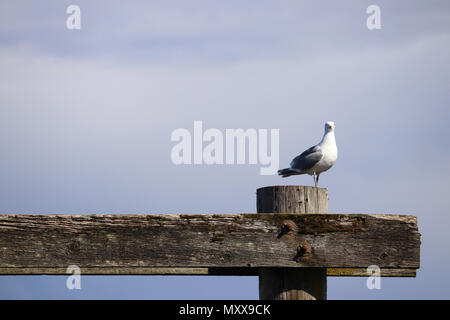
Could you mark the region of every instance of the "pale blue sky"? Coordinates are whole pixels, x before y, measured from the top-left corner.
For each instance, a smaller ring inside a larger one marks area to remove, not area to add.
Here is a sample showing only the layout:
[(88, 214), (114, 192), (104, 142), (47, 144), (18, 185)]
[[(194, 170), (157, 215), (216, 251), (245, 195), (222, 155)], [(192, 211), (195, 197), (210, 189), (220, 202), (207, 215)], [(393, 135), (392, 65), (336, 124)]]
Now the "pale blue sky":
[[(259, 165), (223, 166), (174, 166), (170, 160), (170, 133), (179, 127), (192, 130), (193, 120), (202, 120), (205, 128), (280, 128), (280, 167), (286, 166), (293, 157), (321, 139), (324, 121), (335, 121), (340, 156), (334, 168), (321, 176), (321, 186), (329, 188), (329, 212), (417, 214), (422, 235), (421, 268), (416, 279), (383, 279), (381, 291), (367, 290), (364, 278), (328, 278), (329, 299), (348, 298), (450, 298), (448, 213), (450, 178), (449, 124), (450, 59), (450, 3), (446, 1), (308, 1), (69, 1), (5, 1), (0, 4), (0, 213), (220, 213), (255, 212), (255, 189), (261, 186), (280, 184), (312, 185), (312, 177), (304, 176), (283, 180), (276, 176), (259, 176)], [(65, 289), (65, 277), (2, 277), (0, 281), (0, 298), (217, 298), (257, 299), (258, 286), (256, 277), (82, 277), (82, 290), (76, 292)], [(82, 12), (82, 30), (66, 30), (66, 7), (78, 3)], [(377, 3), (381, 8), (382, 30), (370, 31), (366, 28), (366, 7)]]

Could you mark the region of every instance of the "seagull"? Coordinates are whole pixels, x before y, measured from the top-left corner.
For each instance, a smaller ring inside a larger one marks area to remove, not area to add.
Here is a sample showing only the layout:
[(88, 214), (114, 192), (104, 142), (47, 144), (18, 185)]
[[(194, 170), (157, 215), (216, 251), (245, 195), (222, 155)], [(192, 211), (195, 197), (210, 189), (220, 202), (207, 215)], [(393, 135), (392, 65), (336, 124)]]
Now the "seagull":
[(336, 161), (338, 156), (338, 150), (336, 144), (334, 132), (335, 126), (334, 122), (330, 121), (325, 123), (325, 131), (322, 140), (316, 145), (308, 149), (292, 160), (289, 168), (278, 170), (278, 174), (284, 178), (293, 175), (309, 174), (313, 176), (315, 184), (315, 187), (318, 187), (319, 177), (321, 173), (326, 171), (331, 168)]

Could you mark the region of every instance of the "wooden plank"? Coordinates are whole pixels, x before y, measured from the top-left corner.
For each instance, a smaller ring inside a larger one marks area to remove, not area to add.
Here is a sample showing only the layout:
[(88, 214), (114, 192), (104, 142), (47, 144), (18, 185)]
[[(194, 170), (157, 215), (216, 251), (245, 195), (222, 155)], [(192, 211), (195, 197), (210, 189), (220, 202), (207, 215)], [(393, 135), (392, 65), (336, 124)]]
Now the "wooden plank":
[[(363, 268), (327, 268), (327, 276), (342, 277), (368, 277), (367, 269)], [(416, 277), (416, 269), (395, 269), (381, 268), (381, 277)]]
[[(258, 276), (260, 268), (246, 267), (220, 267), (198, 268), (185, 268), (147, 267), (124, 267), (117, 266), (113, 267), (83, 267), (81, 273), (85, 275), (163, 275), (204, 276), (208, 275), (217, 276)], [(67, 268), (50, 267), (38, 268), (8, 267), (10, 268), (0, 268), (0, 275), (65, 275)], [(365, 268), (329, 268), (327, 271), (327, 276), (340, 277), (367, 277), (368, 275)], [(416, 277), (416, 269), (381, 269), (381, 277)]]
[[(258, 272), (259, 268), (245, 267), (240, 268), (228, 267), (190, 268), (176, 268), (152, 267), (84, 267), (81, 272), (86, 275), (173, 275), (194, 276), (198, 275), (229, 276), (258, 276)], [(0, 275), (62, 275), (66, 274), (66, 268), (53, 268), (49, 267), (45, 268), (0, 268)], [(329, 268), (327, 271), (327, 276), (340, 277), (367, 277), (368, 275), (365, 268)], [(381, 269), (381, 277), (416, 277), (416, 269)]]
[[(77, 265), (83, 270), (87, 268), (149, 268), (164, 267), (175, 268), (240, 267), (315, 267), (338, 268), (365, 268), (369, 265), (377, 265), (381, 268), (400, 269), (419, 269), (420, 236), (418, 232), (416, 217), (403, 215), (325, 214), (308, 215), (276, 214), (166, 215), (0, 215), (0, 271), (8, 268), (23, 270), (26, 275), (45, 268), (60, 268), (64, 270), (70, 265)], [(297, 248), (306, 241), (311, 248), (311, 252), (299, 257)], [(280, 233), (286, 221), (293, 223), (294, 229), (285, 234)]]

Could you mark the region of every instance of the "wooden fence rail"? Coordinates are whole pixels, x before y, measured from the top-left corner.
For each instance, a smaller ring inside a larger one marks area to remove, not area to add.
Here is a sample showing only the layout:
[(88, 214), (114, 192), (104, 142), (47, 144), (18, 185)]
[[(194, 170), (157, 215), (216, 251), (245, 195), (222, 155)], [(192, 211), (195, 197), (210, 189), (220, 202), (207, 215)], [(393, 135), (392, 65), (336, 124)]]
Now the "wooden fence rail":
[[(327, 189), (296, 186), (280, 186), (258, 189), (258, 211), (264, 213), (232, 214), (195, 214), (87, 215), (34, 215), (12, 214), (0, 215), (0, 274), (6, 275), (45, 274), (66, 274), (68, 265), (78, 265), (82, 274), (111, 275), (155, 274), (166, 275), (260, 275), (260, 294), (261, 298), (288, 299), (326, 298), (326, 276), (367, 276), (366, 267), (376, 264), (381, 270), (381, 276), (413, 277), (420, 265), (420, 238), (416, 217), (408, 215), (362, 214), (327, 214)], [(280, 278), (281, 273), (290, 278), (289, 282), (300, 281), (297, 286), (306, 288), (311, 285), (301, 281), (311, 278), (314, 283), (321, 283), (319, 292), (308, 295), (280, 287), (274, 292), (267, 290), (267, 286), (288, 281)], [(292, 296), (286, 295), (285, 291), (295, 292)]]

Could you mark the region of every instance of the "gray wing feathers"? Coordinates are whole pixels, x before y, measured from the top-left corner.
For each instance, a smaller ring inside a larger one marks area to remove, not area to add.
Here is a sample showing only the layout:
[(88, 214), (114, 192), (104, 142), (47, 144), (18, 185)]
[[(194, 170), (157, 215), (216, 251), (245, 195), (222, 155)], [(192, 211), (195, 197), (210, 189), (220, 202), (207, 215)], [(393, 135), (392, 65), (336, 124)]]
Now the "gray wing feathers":
[(301, 172), (311, 169), (315, 165), (322, 159), (324, 155), (320, 147), (316, 146), (315, 146), (308, 149), (301, 154), (295, 158), (294, 158), (290, 164), (290, 168), (295, 170)]

